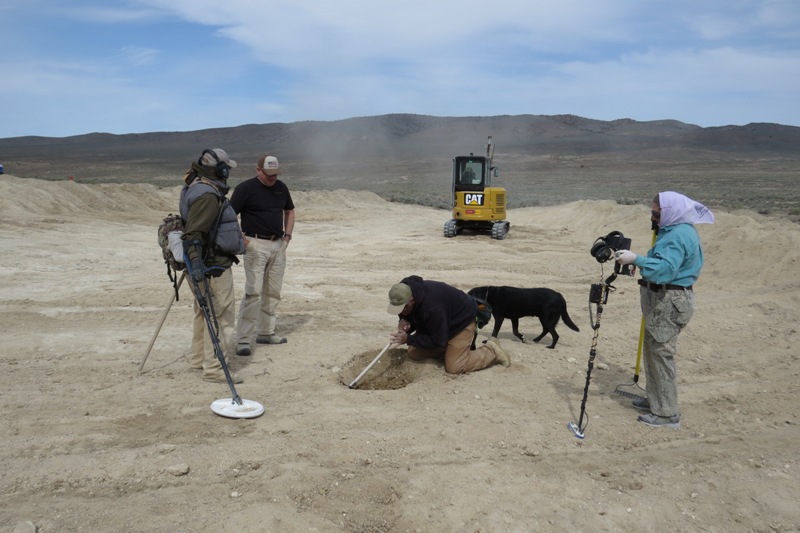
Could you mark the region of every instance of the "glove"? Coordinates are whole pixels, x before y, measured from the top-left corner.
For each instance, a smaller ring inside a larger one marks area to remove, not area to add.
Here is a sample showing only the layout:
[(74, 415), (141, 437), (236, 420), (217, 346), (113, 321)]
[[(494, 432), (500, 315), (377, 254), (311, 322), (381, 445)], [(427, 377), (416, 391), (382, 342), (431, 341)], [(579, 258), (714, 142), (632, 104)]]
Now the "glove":
[(202, 282), (205, 277), (205, 266), (202, 260), (202, 241), (194, 240), (192, 241), (184, 241), (184, 255), (191, 279), (196, 283)]
[(622, 265), (626, 265), (631, 264), (636, 260), (637, 256), (636, 254), (628, 250), (620, 250), (615, 252), (614, 256), (617, 262)]

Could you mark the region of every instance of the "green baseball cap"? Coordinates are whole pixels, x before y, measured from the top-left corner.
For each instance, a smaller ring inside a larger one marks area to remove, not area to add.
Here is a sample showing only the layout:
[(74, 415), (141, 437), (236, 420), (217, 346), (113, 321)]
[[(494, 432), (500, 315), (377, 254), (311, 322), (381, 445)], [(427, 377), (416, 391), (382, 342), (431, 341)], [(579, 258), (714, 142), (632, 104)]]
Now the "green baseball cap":
[(411, 287), (403, 283), (394, 284), (389, 291), (389, 305), (387, 310), (389, 314), (396, 315), (400, 313), (412, 297)]

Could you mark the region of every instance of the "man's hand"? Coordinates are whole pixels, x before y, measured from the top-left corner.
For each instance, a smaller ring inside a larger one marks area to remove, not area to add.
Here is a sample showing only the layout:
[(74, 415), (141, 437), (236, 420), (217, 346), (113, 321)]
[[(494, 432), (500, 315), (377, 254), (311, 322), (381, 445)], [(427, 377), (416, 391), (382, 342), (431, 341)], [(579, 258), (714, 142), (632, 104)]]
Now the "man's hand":
[(637, 256), (636, 254), (628, 250), (618, 250), (614, 255), (617, 262), (622, 265), (626, 265), (631, 264), (636, 260)]
[(408, 336), (406, 332), (394, 332), (389, 335), (389, 339), (391, 343), (395, 345), (399, 345), (406, 344)]
[(404, 319), (399, 319), (397, 330), (400, 332), (405, 332), (407, 333), (410, 329), (411, 325), (409, 321)]

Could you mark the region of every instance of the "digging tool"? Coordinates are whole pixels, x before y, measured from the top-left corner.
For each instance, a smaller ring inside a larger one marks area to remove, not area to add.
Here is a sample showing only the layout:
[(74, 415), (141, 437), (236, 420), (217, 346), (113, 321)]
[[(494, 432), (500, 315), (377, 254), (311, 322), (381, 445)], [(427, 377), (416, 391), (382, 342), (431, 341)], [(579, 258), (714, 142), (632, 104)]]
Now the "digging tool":
[(175, 286), (175, 291), (171, 296), (161, 316), (156, 329), (151, 339), (140, 364), (139, 371), (141, 373), (148, 357), (164, 323), (173, 303), (174, 303), (177, 298), (178, 291), (187, 273), (183, 271)]
[[(616, 388), (614, 392), (621, 395), (634, 400), (641, 399), (647, 397), (636, 393), (635, 391), (640, 391), (645, 392), (643, 388), (638, 383), (640, 374), (643, 345), (643, 340), (645, 328), (644, 316), (641, 320), (640, 332), (637, 351), (637, 356), (635, 366), (635, 370), (632, 382), (624, 384), (619, 384)], [(626, 388), (630, 389), (632, 390), (626, 390)]]
[[(618, 394), (634, 400), (641, 399), (647, 397), (636, 393), (640, 391), (644, 392), (644, 390), (638, 383), (640, 374), (644, 335), (645, 331), (645, 319), (643, 315), (641, 319), (634, 376), (631, 383), (623, 384), (618, 385), (614, 392)], [(658, 231), (654, 229), (652, 238), (651, 247), (654, 246)]]
[(384, 348), (373, 360), (348, 386), (350, 389), (354, 389), (358, 383), (363, 377), (379, 360), (391, 347), (395, 345), (390, 342)]

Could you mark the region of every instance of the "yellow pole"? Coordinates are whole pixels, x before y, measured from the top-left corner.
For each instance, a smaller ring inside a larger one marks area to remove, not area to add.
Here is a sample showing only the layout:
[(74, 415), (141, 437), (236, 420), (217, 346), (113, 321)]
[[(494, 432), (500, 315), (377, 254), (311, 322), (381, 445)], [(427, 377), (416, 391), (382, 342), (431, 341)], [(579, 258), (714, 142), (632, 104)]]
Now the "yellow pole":
[[(640, 373), (642, 353), (643, 349), (643, 340), (645, 329), (645, 318), (642, 314), (641, 321), (640, 330), (637, 351), (637, 356), (635, 368), (635, 374), (634, 381), (636, 382)], [(652, 238), (651, 247), (654, 246), (656, 239), (657, 235), (657, 231), (654, 230)]]

